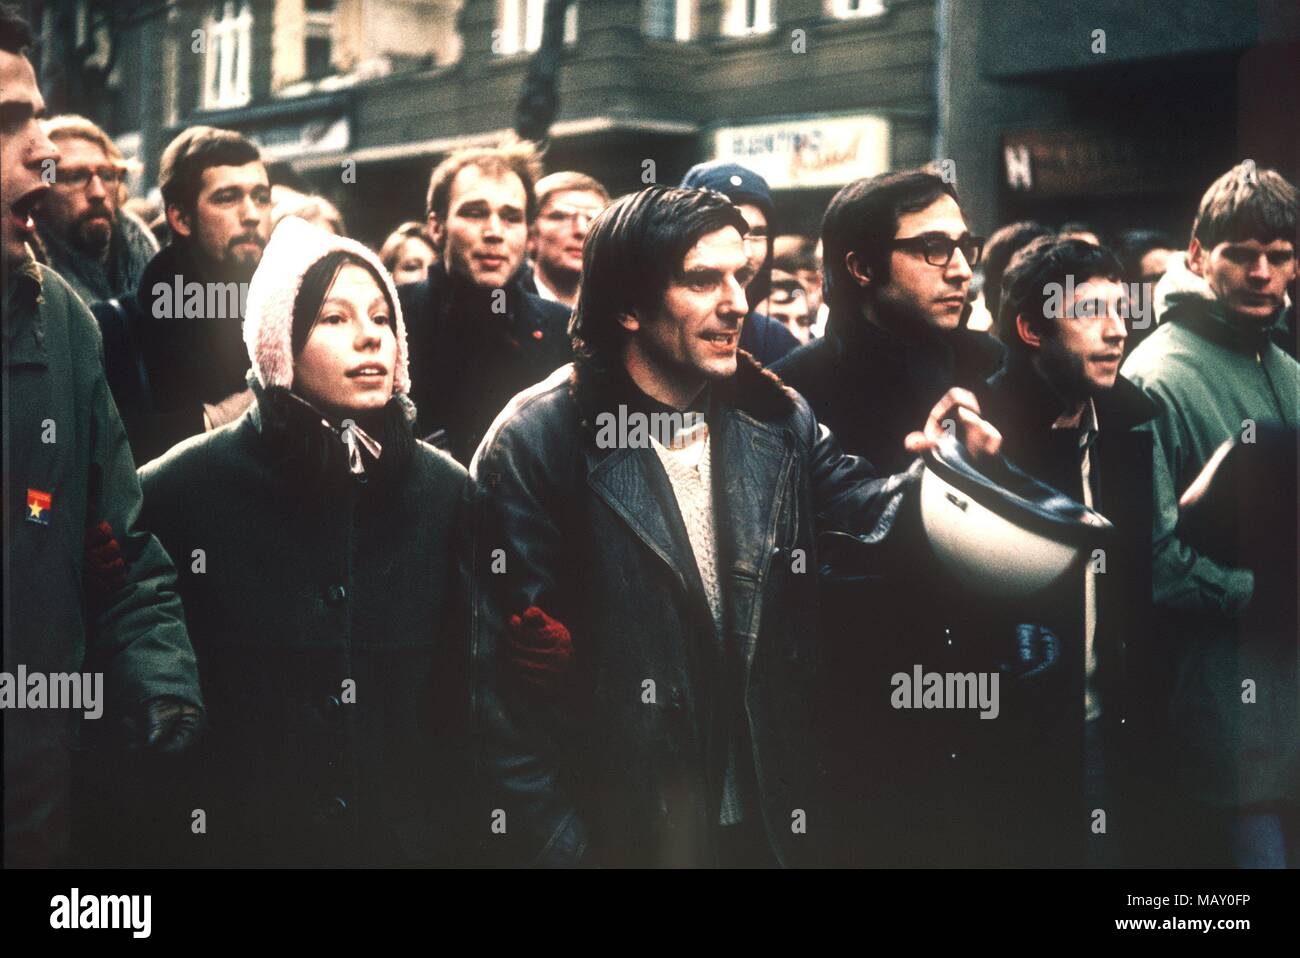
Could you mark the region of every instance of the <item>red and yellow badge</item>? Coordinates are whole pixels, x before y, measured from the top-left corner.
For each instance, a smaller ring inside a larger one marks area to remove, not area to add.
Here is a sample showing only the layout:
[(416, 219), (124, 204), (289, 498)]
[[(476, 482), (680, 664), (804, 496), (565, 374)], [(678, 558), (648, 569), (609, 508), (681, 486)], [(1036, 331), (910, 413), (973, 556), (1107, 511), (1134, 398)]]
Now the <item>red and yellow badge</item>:
[(52, 497), (50, 493), (28, 488), (27, 493), (27, 511), (26, 520), (32, 522), (46, 526), (50, 525), (50, 517), (52, 510)]

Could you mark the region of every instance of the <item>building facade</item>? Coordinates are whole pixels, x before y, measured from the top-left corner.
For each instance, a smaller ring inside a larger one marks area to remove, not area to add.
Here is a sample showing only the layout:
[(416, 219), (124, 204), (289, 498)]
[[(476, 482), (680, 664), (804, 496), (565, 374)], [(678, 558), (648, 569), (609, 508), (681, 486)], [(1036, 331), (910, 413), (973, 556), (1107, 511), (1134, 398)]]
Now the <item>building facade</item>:
[[(1184, 233), (1201, 190), (1221, 171), (1244, 156), (1296, 175), (1294, 124), (1286, 112), (1295, 83), (1297, 6), (1280, 0), (1186, 0), (1177, 4), (1100, 0), (1085, 5), (1037, 0), (575, 0), (569, 9), (546, 167), (587, 171), (619, 193), (653, 182), (676, 183), (691, 163), (729, 157), (761, 171), (774, 186), (778, 232), (814, 233), (833, 191), (856, 177), (933, 160), (950, 160), (973, 229), (984, 234), (1012, 219), (1087, 220), (1104, 232), (1138, 225)], [(512, 128), (531, 53), (540, 43), (544, 0), (175, 0), (133, 27), (110, 85), (108, 127), (144, 166), (140, 189), (154, 184), (161, 147), (180, 129), (197, 122), (237, 128), (259, 142), (283, 178), (333, 199), (356, 236), (374, 243), (399, 221), (423, 218), (428, 171), (450, 149), (494, 141)]]
[(1293, 102), (1297, 81), (1297, 4), (1272, 0), (1180, 0), (1176, 3), (1093, 0), (1087, 4), (1043, 3), (1038, 0), (946, 0), (938, 20), (947, 69), (940, 95), (940, 156), (953, 158), (966, 209), (974, 227), (985, 232), (1015, 219), (1036, 218), (1050, 226), (1083, 220), (1110, 236), (1125, 228), (1162, 228), (1185, 242), (1199, 198), (1214, 178), (1240, 160), (1250, 158), (1295, 180), (1297, 162)]
[[(760, 170), (774, 185), (779, 231), (815, 232), (833, 190), (856, 177), (929, 160), (935, 141), (935, 0), (577, 0), (568, 11), (558, 87), (559, 108), (546, 155), (547, 170), (578, 169), (598, 177), (617, 194), (652, 182), (677, 183), (690, 165), (704, 159), (730, 157)], [(184, 126), (206, 123), (240, 129), (264, 147), (267, 157), (340, 206), (354, 235), (374, 243), (400, 220), (422, 218), (429, 170), (450, 149), (493, 141), (511, 129), (530, 56), (540, 43), (543, 0), (220, 0), (180, 3), (136, 28), (132, 67), (119, 70), (121, 88), (138, 91), (134, 104), (115, 96), (111, 129), (145, 165), (140, 187), (152, 186), (162, 146)]]

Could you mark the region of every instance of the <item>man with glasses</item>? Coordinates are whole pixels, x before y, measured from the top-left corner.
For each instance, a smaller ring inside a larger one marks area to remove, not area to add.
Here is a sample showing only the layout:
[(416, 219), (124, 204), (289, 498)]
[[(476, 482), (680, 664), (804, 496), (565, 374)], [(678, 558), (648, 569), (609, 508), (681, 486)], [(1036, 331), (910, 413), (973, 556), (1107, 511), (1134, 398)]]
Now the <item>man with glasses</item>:
[(536, 185), (538, 212), (528, 244), (528, 251), (533, 263), (532, 283), (538, 296), (571, 309), (576, 303), (582, 267), (583, 243), (592, 221), (609, 202), (608, 192), (600, 182), (587, 175), (571, 171), (561, 171), (542, 178)]
[[(952, 185), (928, 170), (907, 170), (859, 180), (841, 189), (830, 203), (822, 224), (826, 301), (830, 312), (825, 335), (774, 364), (773, 371), (806, 398), (814, 413), (851, 454), (865, 457), (884, 473), (906, 470), (915, 456), (903, 446), (910, 425), (950, 389), (975, 390), (1000, 364), (1000, 346), (989, 336), (960, 328), (973, 268), (978, 263), (983, 240), (971, 235)], [(920, 664), (927, 670), (961, 672), (988, 667), (983, 634), (970, 608), (949, 585), (921, 572), (928, 566), (924, 548), (889, 569), (825, 580), (826, 626), (836, 636), (864, 636), (864, 622), (874, 622), (873, 641), (831, 643), (839, 657), (831, 669), (837, 726), (844, 733), (836, 745), (844, 782), (842, 816), (851, 826), (843, 837), (858, 863), (900, 866), (971, 864), (958, 796), (966, 785), (967, 750), (954, 735), (963, 732), (935, 715), (893, 710), (887, 702), (891, 676)]]
[(146, 225), (120, 207), (126, 195), (125, 180), (126, 164), (119, 149), (102, 129), (79, 115), (61, 115), (42, 123), (46, 136), (58, 146), (60, 154), (49, 186), (53, 187), (35, 216), (39, 235), (45, 247), (49, 265), (63, 276), (78, 295), (89, 305), (134, 291), (149, 259), (158, 251), (158, 244)]
[(822, 223), (829, 316), (826, 336), (774, 364), (774, 371), (807, 398), (819, 420), (829, 426), (850, 453), (864, 456), (887, 472), (907, 467), (910, 457), (901, 444), (919, 410), (927, 409), (953, 385), (973, 390), (1000, 365), (1000, 350), (988, 337), (959, 328), (974, 267), (978, 262), (983, 240), (970, 235), (952, 185), (927, 170), (911, 170), (859, 180), (843, 188), (832, 200)]

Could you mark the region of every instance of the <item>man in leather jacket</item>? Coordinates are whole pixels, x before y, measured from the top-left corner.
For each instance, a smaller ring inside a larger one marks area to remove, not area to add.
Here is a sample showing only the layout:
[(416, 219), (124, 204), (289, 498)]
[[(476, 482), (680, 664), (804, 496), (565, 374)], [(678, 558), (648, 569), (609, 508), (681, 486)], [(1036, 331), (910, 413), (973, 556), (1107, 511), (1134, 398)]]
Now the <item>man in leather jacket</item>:
[[(916, 471), (879, 478), (866, 461), (846, 455), (801, 398), (737, 348), (749, 269), (742, 240), (747, 225), (737, 209), (715, 192), (654, 187), (615, 202), (594, 223), (584, 249), (583, 283), (573, 323), (577, 360), (514, 398), (489, 429), (470, 466), (483, 506), (475, 564), (481, 587), (476, 622), (474, 689), (482, 739), (482, 763), (496, 791), (484, 817), (507, 857), (549, 865), (748, 866), (834, 863), (838, 836), (827, 803), (824, 639), (818, 625), (816, 535), (837, 529), (888, 549), (897, 518), (916, 486)], [(974, 452), (995, 452), (1001, 437), (978, 417), (973, 397), (956, 389), (945, 395), (907, 446), (916, 453), (938, 438), (945, 415), (961, 420), (966, 444)], [(860, 634), (841, 636), (847, 643), (873, 640), (866, 616)], [(863, 694), (890, 694), (885, 682)]]

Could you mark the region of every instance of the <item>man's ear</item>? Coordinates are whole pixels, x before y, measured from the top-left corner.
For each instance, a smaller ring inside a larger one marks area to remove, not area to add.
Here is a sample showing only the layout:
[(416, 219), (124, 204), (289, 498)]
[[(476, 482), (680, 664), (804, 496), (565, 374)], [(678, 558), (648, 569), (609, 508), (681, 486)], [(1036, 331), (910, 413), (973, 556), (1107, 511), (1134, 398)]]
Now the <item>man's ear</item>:
[(1193, 274), (1203, 278), (1205, 274), (1206, 259), (1208, 259), (1208, 251), (1201, 245), (1197, 239), (1193, 238), (1190, 243), (1187, 254), (1187, 262), (1188, 268)]
[(851, 251), (845, 254), (845, 267), (860, 287), (866, 288), (872, 281), (871, 270), (860, 262), (855, 252)]
[(640, 321), (634, 313), (622, 313), (617, 316), (617, 320), (624, 329), (629, 332), (635, 332), (639, 330), (641, 325)]
[(174, 234), (187, 238), (191, 236), (193, 231), (190, 219), (176, 204), (169, 204), (166, 208), (166, 216), (169, 227)]
[(1042, 337), (1033, 327), (1029, 320), (1022, 314), (1016, 315), (1016, 328), (1019, 338), (1025, 343), (1036, 348), (1041, 347)]
[(445, 238), (445, 230), (440, 220), (435, 213), (429, 212), (427, 219), (427, 232), (440, 258), (443, 254), (443, 242)]

